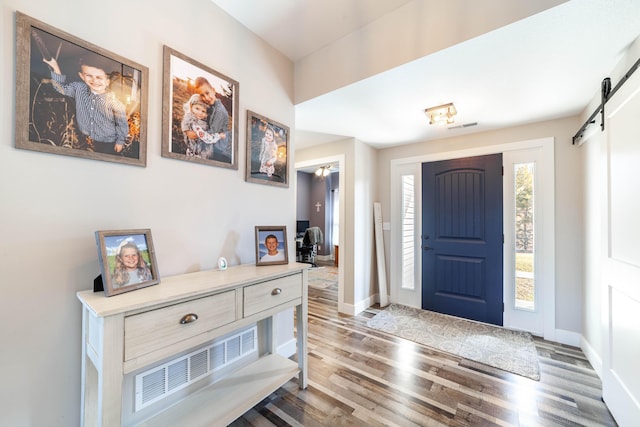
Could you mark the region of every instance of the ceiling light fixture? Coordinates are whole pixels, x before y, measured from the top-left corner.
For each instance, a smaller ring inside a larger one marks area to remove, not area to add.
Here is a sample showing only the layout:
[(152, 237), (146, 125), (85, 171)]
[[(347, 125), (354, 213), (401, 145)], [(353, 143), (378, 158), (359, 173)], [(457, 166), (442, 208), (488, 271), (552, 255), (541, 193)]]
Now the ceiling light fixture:
[(319, 177), (325, 177), (329, 175), (331, 166), (329, 165), (327, 166), (323, 166), (319, 168), (315, 171), (315, 175)]
[(429, 124), (431, 125), (436, 124), (441, 125), (454, 123), (454, 117), (457, 113), (456, 109), (453, 103), (448, 103), (440, 106), (428, 108), (425, 111), (425, 113), (429, 119)]

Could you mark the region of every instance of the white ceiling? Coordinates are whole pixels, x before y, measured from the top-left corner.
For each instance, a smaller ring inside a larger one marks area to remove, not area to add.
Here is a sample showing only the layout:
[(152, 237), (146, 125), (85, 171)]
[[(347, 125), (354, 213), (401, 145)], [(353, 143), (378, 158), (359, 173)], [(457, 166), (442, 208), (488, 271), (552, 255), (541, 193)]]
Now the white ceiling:
[[(640, 0), (573, 0), (498, 29), (296, 105), (295, 139), (296, 149), (347, 137), (353, 137), (379, 148), (448, 137), (575, 115), (584, 109), (595, 94), (599, 93), (600, 83), (617, 64), (626, 48), (640, 33)], [(220, 7), (294, 62), (383, 17), (413, 0), (212, 0)], [(452, 101), (458, 110), (455, 126), (478, 122), (477, 127), (428, 126), (423, 109)]]

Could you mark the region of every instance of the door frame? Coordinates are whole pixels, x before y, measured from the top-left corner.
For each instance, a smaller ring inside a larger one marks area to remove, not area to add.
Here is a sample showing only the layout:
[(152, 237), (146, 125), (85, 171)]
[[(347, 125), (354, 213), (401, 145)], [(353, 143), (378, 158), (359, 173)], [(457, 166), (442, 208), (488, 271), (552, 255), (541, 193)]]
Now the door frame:
[[(339, 172), (341, 175), (338, 184), (339, 218), (343, 225), (339, 228), (338, 245), (340, 249), (338, 255), (338, 308), (340, 312), (349, 312), (345, 311), (345, 269), (346, 265), (345, 260), (345, 234), (344, 225), (346, 216), (345, 185), (345, 156), (341, 154), (338, 155), (316, 158), (306, 161), (295, 162), (294, 167), (295, 170), (311, 167), (337, 163)], [(297, 172), (295, 175), (297, 180)], [(295, 185), (297, 188), (297, 181)]]
[[(542, 221), (543, 227), (542, 243), (538, 250), (545, 267), (540, 277), (542, 295), (540, 303), (543, 311), (544, 321), (543, 338), (556, 342), (555, 315), (555, 197), (554, 138), (548, 137), (509, 143), (421, 155), (406, 158), (394, 159), (390, 161), (391, 216), (391, 250), (390, 271), (391, 301), (396, 302), (393, 297), (398, 295), (400, 280), (399, 269), (401, 265), (399, 258), (401, 252), (397, 244), (400, 240), (400, 186), (398, 182), (402, 170), (406, 170), (407, 165), (428, 162), (501, 153), (505, 156), (514, 151), (538, 148), (542, 154), (538, 173), (542, 178), (540, 184), (540, 194), (545, 194), (545, 204), (538, 220)], [(421, 301), (421, 286), (415, 286), (416, 301)], [(507, 273), (506, 269), (503, 273), (503, 286), (509, 286)], [(416, 204), (416, 215), (421, 216), (421, 206)], [(511, 327), (507, 322), (509, 316), (506, 312), (504, 327)], [(504, 189), (504, 193), (514, 191), (512, 186)], [(416, 242), (420, 242), (419, 230)], [(505, 260), (503, 269), (508, 268)], [(510, 208), (505, 203), (504, 209)], [(505, 187), (511, 183), (504, 182)], [(510, 308), (505, 304), (505, 310)], [(507, 294), (503, 289), (503, 295)]]

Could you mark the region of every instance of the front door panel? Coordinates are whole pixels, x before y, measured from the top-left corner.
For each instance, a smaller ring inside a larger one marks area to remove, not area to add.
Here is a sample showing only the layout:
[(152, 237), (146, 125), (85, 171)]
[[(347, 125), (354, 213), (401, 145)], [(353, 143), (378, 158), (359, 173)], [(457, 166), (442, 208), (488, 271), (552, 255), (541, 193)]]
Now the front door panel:
[(422, 308), (447, 314), (499, 325), (503, 324), (503, 261), (502, 154), (425, 163), (423, 163), (423, 223), (422, 246)]

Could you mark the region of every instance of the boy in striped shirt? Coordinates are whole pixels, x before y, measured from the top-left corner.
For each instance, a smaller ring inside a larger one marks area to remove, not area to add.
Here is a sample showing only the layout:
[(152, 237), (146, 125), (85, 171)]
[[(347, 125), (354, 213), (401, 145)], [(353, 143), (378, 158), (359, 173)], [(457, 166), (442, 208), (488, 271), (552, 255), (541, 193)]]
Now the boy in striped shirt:
[(87, 146), (95, 152), (117, 155), (122, 152), (129, 132), (126, 111), (124, 106), (109, 89), (110, 77), (105, 71), (105, 66), (100, 64), (100, 60), (92, 55), (88, 55), (80, 58), (80, 70), (78, 74), (81, 80), (66, 83), (66, 75), (63, 75), (56, 59), (43, 60), (51, 69), (52, 84), (59, 93), (75, 99), (76, 109), (76, 120), (81, 137), (87, 142)]

